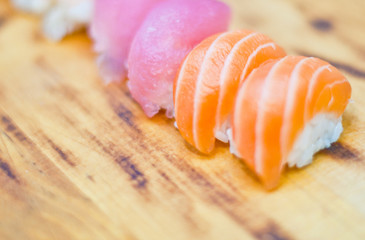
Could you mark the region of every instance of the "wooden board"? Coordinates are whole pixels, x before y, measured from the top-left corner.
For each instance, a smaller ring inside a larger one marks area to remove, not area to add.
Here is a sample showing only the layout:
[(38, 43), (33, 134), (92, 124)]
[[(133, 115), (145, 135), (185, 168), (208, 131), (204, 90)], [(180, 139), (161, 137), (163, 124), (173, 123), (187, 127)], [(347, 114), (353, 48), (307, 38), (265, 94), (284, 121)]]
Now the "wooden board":
[(232, 28), (249, 28), (268, 34), (291, 54), (318, 56), (334, 64), (347, 76), (353, 87), (353, 100), (343, 118), (345, 130), (338, 143), (315, 156), (314, 163), (304, 169), (287, 171), (282, 178), (280, 189), (267, 193), (242, 162), (230, 154), (226, 145), (220, 144), (211, 156), (200, 155), (185, 143), (171, 121), (161, 114), (151, 119), (146, 118), (130, 96), (125, 85), (103, 86), (97, 72), (90, 41), (84, 33), (75, 34), (58, 43), (52, 43), (43, 38), (39, 26), (39, 20), (32, 16), (18, 13), (11, 9), (7, 1), (1, 0), (0, 8), (0, 239), (208, 239), (365, 239), (365, 114), (364, 110), (365, 72), (365, 2), (361, 0), (346, 1), (282, 0), (257, 0), (253, 1), (227, 0), (234, 12)]

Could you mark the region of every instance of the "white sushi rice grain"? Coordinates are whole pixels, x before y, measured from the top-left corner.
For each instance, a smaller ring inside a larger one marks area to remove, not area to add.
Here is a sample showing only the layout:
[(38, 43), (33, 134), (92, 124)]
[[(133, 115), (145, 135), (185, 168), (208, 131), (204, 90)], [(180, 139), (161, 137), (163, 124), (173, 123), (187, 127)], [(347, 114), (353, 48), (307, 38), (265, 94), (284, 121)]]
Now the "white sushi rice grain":
[(56, 5), (45, 15), (43, 23), (43, 31), (47, 37), (53, 40), (61, 40), (64, 36), (80, 29), (86, 25), (91, 21), (93, 9), (93, 1), (87, 0), (80, 1), (76, 4), (73, 4), (60, 2)]
[(46, 12), (52, 5), (54, 2), (54, 0), (11, 0), (11, 1), (15, 7), (23, 11), (38, 14), (42, 14)]
[(237, 149), (233, 140), (232, 128), (229, 128), (227, 131), (227, 135), (229, 140), (230, 146), (230, 152), (239, 158), (242, 158), (238, 151), (237, 150)]
[(230, 121), (228, 120), (224, 123), (223, 123), (221, 127), (215, 131), (215, 137), (219, 140), (225, 143), (228, 143), (229, 141), (228, 132), (227, 132), (229, 128), (230, 124)]
[(290, 168), (295, 166), (299, 168), (307, 165), (311, 163), (315, 153), (322, 149), (330, 147), (332, 143), (337, 141), (339, 137), (343, 130), (342, 123), (342, 117), (338, 118), (331, 114), (322, 113), (315, 116), (305, 127), (301, 134), (297, 138), (293, 146), (292, 150), (288, 156), (287, 161)]
[[(333, 114), (327, 113), (317, 114), (311, 121), (309, 121), (306, 125), (303, 130), (294, 142), (293, 147), (291, 151), (288, 155), (287, 160), (283, 163), (286, 164), (286, 162), (290, 168), (295, 166), (299, 168), (307, 165), (311, 163), (315, 153), (325, 148), (329, 148), (332, 143), (337, 141), (341, 134), (343, 130), (342, 121), (342, 117), (336, 118)], [(237, 150), (233, 141), (232, 134), (232, 129), (228, 129), (227, 132), (230, 144), (230, 152), (240, 158), (241, 157)]]
[(14, 6), (20, 10), (37, 14), (43, 15), (43, 31), (46, 36), (51, 39), (56, 41), (60, 40), (67, 35), (82, 28), (86, 26), (90, 23), (92, 17), (93, 11), (94, 0), (11, 0)]

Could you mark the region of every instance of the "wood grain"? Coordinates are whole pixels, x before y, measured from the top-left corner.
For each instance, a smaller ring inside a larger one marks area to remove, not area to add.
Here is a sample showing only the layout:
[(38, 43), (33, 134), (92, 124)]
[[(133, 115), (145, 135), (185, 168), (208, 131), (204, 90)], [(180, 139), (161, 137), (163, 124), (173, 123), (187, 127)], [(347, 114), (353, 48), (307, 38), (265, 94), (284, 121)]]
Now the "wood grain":
[(151, 119), (146, 118), (136, 103), (131, 99), (125, 84), (104, 86), (98, 75), (90, 42), (85, 33), (78, 33), (58, 43), (49, 42), (41, 35), (38, 18), (13, 11), (6, 0), (0, 2), (0, 233), (0, 239), (223, 239), (365, 239), (365, 114), (363, 93), (365, 89), (365, 34), (363, 30), (365, 3), (360, 0), (349, 1), (259, 0), (253, 1), (225, 0), (232, 6), (234, 14), (231, 28), (249, 28), (268, 34), (292, 54), (318, 56), (334, 64), (347, 76), (353, 87), (353, 100), (343, 118), (345, 130), (338, 143), (316, 155), (313, 164), (303, 169), (292, 169), (285, 172), (279, 190), (267, 193), (242, 162), (230, 154), (226, 145), (220, 144), (211, 156), (202, 156), (184, 142), (170, 120), (161, 114)]

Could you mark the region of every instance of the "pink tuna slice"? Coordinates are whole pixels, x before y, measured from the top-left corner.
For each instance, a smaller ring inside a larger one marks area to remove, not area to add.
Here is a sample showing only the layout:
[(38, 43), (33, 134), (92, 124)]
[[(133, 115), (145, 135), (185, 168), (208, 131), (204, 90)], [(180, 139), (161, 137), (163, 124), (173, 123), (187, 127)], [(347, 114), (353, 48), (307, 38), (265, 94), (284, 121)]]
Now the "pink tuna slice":
[(177, 71), (181, 63), (185, 57), (192, 49), (196, 45), (207, 37), (219, 32), (227, 30), (230, 18), (230, 8), (225, 4), (215, 0), (169, 0), (157, 4), (150, 12), (134, 38), (130, 52), (128, 64), (129, 66), (129, 79), (128, 86), (133, 97), (141, 106), (148, 117), (152, 117), (162, 109), (166, 109), (166, 114), (169, 118), (173, 117), (173, 82)]
[(127, 61), (130, 47), (134, 36), (146, 16), (152, 7), (157, 3), (164, 0), (95, 0), (94, 11), (94, 16), (91, 24), (90, 33), (95, 42), (94, 49), (100, 54), (97, 60), (100, 73), (105, 82), (106, 83), (115, 82), (119, 82), (125, 79), (127, 75)]

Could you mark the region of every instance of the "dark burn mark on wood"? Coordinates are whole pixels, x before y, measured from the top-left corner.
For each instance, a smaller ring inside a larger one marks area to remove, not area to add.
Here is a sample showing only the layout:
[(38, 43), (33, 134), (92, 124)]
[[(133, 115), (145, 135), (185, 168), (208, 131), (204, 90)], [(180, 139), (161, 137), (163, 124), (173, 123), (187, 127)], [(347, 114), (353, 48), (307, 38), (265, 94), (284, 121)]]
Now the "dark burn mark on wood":
[[(180, 158), (176, 155), (169, 152), (165, 149), (153, 139), (149, 139), (148, 145), (143, 145), (144, 140), (133, 127), (131, 132), (136, 138), (135, 140), (140, 148), (145, 148), (145, 152), (153, 152), (157, 151), (161, 153), (166, 160), (166, 164), (170, 163), (173, 171), (180, 171), (183, 175), (187, 176), (187, 181), (192, 183), (187, 186), (193, 185), (193, 189), (203, 201), (212, 206), (218, 208), (239, 225), (250, 233), (254, 237), (265, 239), (265, 237), (271, 236), (271, 239), (291, 239), (289, 235), (273, 220), (260, 213), (260, 211), (252, 208), (251, 204), (246, 204), (244, 197), (239, 195), (239, 193), (235, 194), (221, 187), (210, 179), (205, 173), (191, 166), (186, 159)], [(88, 132), (91, 141), (94, 141), (104, 152), (110, 156), (114, 156), (116, 163), (128, 174), (130, 179), (137, 190), (141, 189), (145, 189), (148, 183), (147, 178), (131, 160), (131, 158), (120, 153), (117, 146), (110, 146), (101, 141), (95, 136), (92, 133)], [(175, 178), (171, 178), (166, 174), (157, 169), (161, 176), (165, 188), (170, 192), (170, 188), (174, 188), (175, 182), (177, 186), (181, 186), (185, 182), (178, 182)], [(117, 108), (118, 100), (112, 91), (112, 96), (109, 101), (115, 112)], [(150, 163), (158, 162), (162, 159), (156, 159), (152, 153)], [(260, 224), (257, 224), (257, 219), (260, 219)], [(181, 189), (176, 192), (183, 191)]]
[(16, 130), (16, 128), (10, 119), (4, 116), (2, 116), (1, 120), (4, 125), (5, 123), (6, 129), (6, 131), (10, 132), (14, 132), (12, 131)]
[(125, 95), (129, 98), (132, 99), (132, 96), (128, 88), (124, 87), (118, 89), (121, 90), (124, 94)]
[(232, 195), (222, 191), (215, 189), (215, 187), (207, 178), (207, 177), (193, 168), (189, 168), (191, 169), (187, 172), (188, 174), (190, 179), (192, 179), (194, 183), (204, 188), (210, 198), (210, 201), (218, 205), (225, 204), (233, 204), (238, 203), (238, 199), (237, 199)]
[[(163, 182), (166, 186), (167, 185), (171, 186), (170, 192), (175, 192), (179, 191), (180, 193), (180, 189), (178, 185), (164, 172), (158, 169), (157, 168), (158, 173), (159, 173), (163, 180)], [(156, 166), (155, 167), (156, 169)]]
[[(120, 146), (119, 146), (114, 143), (110, 141), (105, 142), (105, 143), (98, 139), (99, 138), (87, 130), (83, 132), (89, 137), (89, 139), (92, 141), (98, 146), (101, 151), (98, 152), (104, 154), (113, 158), (117, 158), (121, 155), (122, 155), (119, 150), (120, 150)], [(146, 153), (150, 151), (142, 141), (138, 143), (140, 147), (145, 149)], [(143, 139), (141, 135), (135, 135), (135, 140)]]
[(124, 105), (122, 103), (116, 102), (112, 99), (111, 101), (111, 105), (113, 110), (118, 117), (120, 119), (125, 123), (134, 131), (139, 135), (141, 135), (141, 131), (136, 125), (134, 121), (134, 116), (132, 112)]
[(91, 175), (87, 175), (87, 177), (90, 181), (95, 182), (94, 177)]
[(315, 19), (311, 21), (311, 26), (320, 31), (327, 32), (333, 29), (333, 25), (329, 20), (321, 19)]
[(17, 181), (17, 177), (16, 176), (13, 172), (8, 163), (7, 163), (2, 159), (0, 157), (0, 169), (11, 179), (15, 181)]
[(361, 70), (349, 65), (337, 62), (329, 61), (331, 64), (337, 68), (342, 70), (356, 77), (363, 78), (365, 78), (365, 71)]
[(188, 172), (187, 172), (190, 179), (191, 179), (195, 182), (194, 183), (205, 188), (209, 190), (214, 188), (214, 186), (211, 182), (207, 180), (205, 176), (202, 175), (202, 173), (196, 172), (198, 171), (193, 168), (190, 168)]
[(5, 137), (11, 142), (13, 142), (13, 140), (6, 132), (2, 131), (1, 130), (2, 134), (4, 134)]
[(134, 131), (138, 134), (141, 134), (141, 130), (136, 126), (135, 121), (135, 117), (132, 111), (127, 107), (133, 103), (127, 103), (130, 101), (123, 101), (120, 99), (124, 96), (131, 100), (131, 96), (128, 96), (126, 86), (121, 86), (117, 88), (114, 86), (109, 86), (109, 87), (105, 89), (108, 97), (108, 101), (115, 114)]
[(129, 175), (131, 179), (134, 183), (135, 187), (140, 188), (142, 189), (146, 187), (147, 181), (147, 180), (142, 172), (138, 169), (136, 165), (131, 162), (130, 157), (122, 156), (120, 156), (115, 160), (118, 165)]
[(134, 127), (133, 117), (134, 117), (131, 111), (127, 109), (124, 105), (120, 104), (119, 104), (113, 108), (115, 112), (118, 116), (121, 119), (130, 126), (133, 127)]
[[(152, 139), (145, 145), (143, 144), (144, 140), (140, 135), (136, 134), (135, 128), (131, 128), (133, 135), (136, 135), (136, 141), (141, 148), (145, 148), (146, 152), (159, 151), (171, 165), (175, 171), (179, 171), (183, 174), (187, 176), (188, 181), (192, 182), (196, 187), (192, 191), (196, 191), (200, 198), (209, 204), (220, 209), (239, 225), (246, 229), (253, 236), (262, 237), (263, 240), (265, 236), (271, 236), (277, 239), (292, 239), (280, 227), (277, 223), (259, 212), (259, 210), (252, 209), (250, 204), (246, 204), (243, 197), (226, 190), (210, 180), (208, 175), (191, 166), (186, 160), (170, 153), (159, 144)], [(131, 158), (119, 152), (117, 146), (105, 144), (90, 132), (86, 132), (90, 140), (95, 142), (104, 152), (110, 156), (114, 157), (115, 161), (129, 176), (134, 186), (138, 190), (144, 190), (148, 183), (147, 178), (131, 160)], [(158, 171), (164, 180), (167, 188), (174, 188), (174, 177), (172, 180), (168, 175)], [(111, 97), (109, 103), (115, 110), (115, 104), (119, 103)], [(151, 155), (150, 163), (161, 161)], [(256, 219), (261, 219), (258, 225)], [(181, 189), (176, 191), (180, 193)], [(179, 182), (175, 184), (179, 186)]]
[(129, 157), (120, 152), (120, 146), (115, 145), (113, 142), (109, 142), (105, 143), (100, 140), (94, 135), (90, 131), (85, 131), (85, 134), (89, 137), (90, 141), (95, 142), (97, 147), (101, 150), (100, 153), (112, 158), (116, 160), (113, 160), (121, 167), (124, 172), (128, 174), (133, 185), (137, 190), (145, 190), (148, 182), (146, 177), (136, 164), (133, 163)]
[[(120, 146), (118, 146), (112, 142), (109, 141), (105, 143), (98, 139), (99, 138), (87, 130), (83, 132), (86, 134), (92, 142), (96, 143), (96, 146), (102, 151), (98, 151), (99, 153), (104, 154), (111, 157), (115, 159), (122, 155), (119, 150), (120, 150)], [(145, 151), (148, 152), (150, 151), (142, 141), (139, 140), (143, 138), (142, 137), (141, 135), (135, 135), (135, 140), (138, 140), (139, 145), (141, 148), (145, 148)], [(135, 130), (134, 127), (133, 130)]]
[[(280, 227), (275, 221), (269, 218), (264, 218), (263, 214), (258, 214), (257, 212), (246, 206), (246, 209), (243, 211), (240, 207), (235, 204), (227, 204), (227, 203), (220, 206), (233, 220), (239, 224), (249, 232), (255, 239), (266, 240), (289, 240), (293, 238)], [(262, 219), (258, 222), (257, 219)]]
[(8, 124), (11, 122), (10, 119), (4, 116), (2, 116), (1, 119), (2, 122)]
[[(200, 196), (208, 202), (218, 207), (226, 213), (231, 219), (244, 228), (254, 237), (258, 239), (269, 240), (288, 240), (292, 239), (290, 235), (283, 230), (276, 222), (269, 218), (265, 218), (259, 211), (252, 209), (250, 205), (246, 205), (241, 197), (239, 198), (234, 194), (220, 187), (210, 181), (208, 176), (189, 165), (186, 160), (167, 153), (162, 149), (157, 149), (160, 151), (165, 153), (164, 157), (170, 162), (179, 170), (187, 175), (190, 180), (201, 189)], [(257, 219), (261, 219), (259, 225)]]
[(262, 220), (266, 223), (265, 227), (259, 227), (254, 224), (250, 222), (252, 217), (254, 219), (256, 214), (259, 217), (257, 213), (251, 209), (247, 209), (244, 211), (242, 211), (242, 203), (233, 195), (228, 192), (221, 189), (217, 189), (214, 185), (207, 180), (203, 175), (195, 172), (192, 176), (193, 176), (194, 181), (204, 187), (205, 189), (204, 191), (210, 202), (219, 207), (227, 213), (233, 220), (246, 229), (251, 233), (251, 235), (258, 239), (267, 240), (287, 240), (291, 239), (275, 222), (270, 219)]
[(297, 51), (297, 53), (303, 56), (310, 57), (316, 57), (321, 59), (329, 63), (340, 70), (344, 71), (353, 76), (361, 78), (365, 78), (365, 70), (361, 70), (350, 65), (334, 61), (325, 58), (314, 54), (310, 54), (306, 52), (301, 51)]
[(47, 138), (47, 140), (50, 145), (57, 153), (61, 158), (64, 161), (69, 165), (73, 167), (77, 166), (76, 165), (69, 157), (68, 154), (67, 154), (58, 146), (50, 139)]
[(343, 143), (339, 142), (336, 142), (332, 144), (330, 148), (323, 150), (323, 152), (327, 154), (336, 159), (350, 160), (359, 161), (361, 160), (360, 153), (355, 149)]
[(231, 204), (235, 204), (239, 202), (233, 195), (227, 192), (216, 189), (215, 185), (210, 182), (205, 174), (199, 171), (192, 167), (183, 159), (176, 159), (173, 155), (169, 155), (169, 154), (160, 149), (160, 151), (164, 152), (164, 157), (172, 163), (176, 167), (181, 171), (185, 173), (191, 180), (195, 184), (201, 187), (207, 193), (206, 197), (208, 197), (210, 202), (212, 202), (218, 205), (226, 203)]
[(89, 138), (92, 142), (96, 143), (96, 146), (100, 147), (103, 152), (104, 153), (108, 155), (113, 157), (114, 155), (114, 154), (111, 149), (101, 142), (97, 137), (87, 130), (84, 131), (84, 132)]
[[(177, 183), (175, 179), (173, 179), (165, 172), (159, 167), (155, 167), (161, 178), (156, 181), (159, 183), (164, 187), (162, 188), (173, 196), (177, 195), (178, 197), (176, 198), (181, 199), (185, 199), (184, 203), (188, 205), (190, 201), (191, 201), (189, 197), (180, 186), (179, 183)], [(190, 223), (194, 220), (190, 218), (190, 214), (183, 211), (185, 210), (181, 209), (184, 216)], [(171, 174), (174, 175), (173, 171)], [(195, 226), (198, 224), (194, 224)]]
[(39, 168), (36, 162), (32, 162), (32, 164), (31, 162), (32, 166), (34, 166), (37, 170), (39, 173), (43, 175), (44, 173), (44, 171)]
[(290, 238), (285, 234), (276, 226), (278, 225), (270, 224), (264, 228), (258, 231), (254, 232), (254, 234), (253, 234), (257, 239), (264, 240), (289, 240)]
[(85, 106), (85, 100), (84, 100), (79, 97), (83, 95), (77, 90), (69, 86), (64, 84), (60, 84), (59, 86), (55, 91), (63, 96), (73, 104), (80, 109), (85, 113), (89, 115), (90, 115), (93, 113), (90, 108), (91, 107)]
[(2, 116), (1, 119), (1, 123), (4, 125), (5, 131), (9, 132), (7, 133), (12, 133), (15, 138), (20, 141), (22, 142), (26, 142), (30, 143), (30, 142), (26, 136), (25, 137), (24, 133), (19, 130), (16, 126), (11, 119), (5, 116)]
[(16, 129), (14, 125), (10, 124), (8, 126), (7, 124), (6, 131), (11, 132), (15, 130)]
[(20, 131), (16, 131), (15, 133), (15, 137), (20, 141), (22, 141), (22, 142), (27, 140), (26, 136), (21, 132)]

